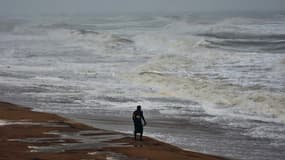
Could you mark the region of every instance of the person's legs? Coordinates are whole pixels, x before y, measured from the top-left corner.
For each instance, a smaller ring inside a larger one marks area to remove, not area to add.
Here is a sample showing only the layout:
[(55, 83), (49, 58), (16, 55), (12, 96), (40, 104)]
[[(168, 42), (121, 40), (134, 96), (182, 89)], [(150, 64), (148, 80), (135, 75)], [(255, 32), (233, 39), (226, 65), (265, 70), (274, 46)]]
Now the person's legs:
[(140, 139), (142, 142), (143, 131), (143, 127), (141, 123), (135, 123), (135, 127), (134, 136), (135, 141), (137, 139), (136, 134), (136, 133), (140, 133)]
[(140, 141), (142, 141), (143, 132), (141, 132), (140, 135)]
[(134, 131), (134, 138), (136, 141), (136, 131)]
[(144, 140), (143, 139), (143, 128), (141, 128), (140, 135), (140, 141)]

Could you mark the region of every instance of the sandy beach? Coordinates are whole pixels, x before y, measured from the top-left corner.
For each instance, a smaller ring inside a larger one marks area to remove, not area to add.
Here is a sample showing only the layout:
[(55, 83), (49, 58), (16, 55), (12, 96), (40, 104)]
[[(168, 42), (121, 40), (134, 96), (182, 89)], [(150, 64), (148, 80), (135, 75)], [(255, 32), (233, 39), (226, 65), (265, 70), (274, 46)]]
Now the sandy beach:
[(152, 138), (144, 137), (144, 141), (134, 141), (131, 135), (110, 131), (98, 129), (52, 114), (32, 111), (29, 108), (8, 103), (2, 102), (0, 104), (0, 135), (1, 139), (0, 148), (0, 160), (7, 160), (23, 159), (36, 160), (47, 160), (51, 159), (64, 160), (78, 160), (82, 159), (111, 160), (117, 159), (128, 160), (200, 160), (222, 160), (223, 158), (184, 150), (166, 143), (161, 142)]

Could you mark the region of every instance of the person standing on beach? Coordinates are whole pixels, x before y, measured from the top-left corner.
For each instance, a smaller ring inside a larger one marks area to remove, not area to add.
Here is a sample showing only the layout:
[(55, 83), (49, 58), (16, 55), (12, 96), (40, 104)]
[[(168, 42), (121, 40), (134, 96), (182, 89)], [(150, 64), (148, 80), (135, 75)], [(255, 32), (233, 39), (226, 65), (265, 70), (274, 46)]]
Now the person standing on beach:
[(145, 119), (143, 115), (143, 110), (142, 112), (141, 107), (142, 106), (138, 105), (136, 111), (133, 112), (133, 116), (132, 117), (134, 124), (134, 138), (136, 141), (137, 137), (137, 133), (140, 133), (140, 139), (142, 142), (143, 131), (143, 127), (142, 120), (144, 123), (144, 127), (147, 124)]

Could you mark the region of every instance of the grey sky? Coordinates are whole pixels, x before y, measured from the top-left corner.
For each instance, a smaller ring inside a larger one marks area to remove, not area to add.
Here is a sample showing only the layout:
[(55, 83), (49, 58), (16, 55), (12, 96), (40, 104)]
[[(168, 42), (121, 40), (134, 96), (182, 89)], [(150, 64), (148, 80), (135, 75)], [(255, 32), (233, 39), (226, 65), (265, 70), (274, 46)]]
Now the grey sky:
[(222, 11), (227, 10), (233, 11), (240, 10), (255, 11), (264, 10), (275, 11), (280, 10), (285, 11), (285, 0), (0, 0), (0, 14), (26, 14), (57, 13), (105, 13), (128, 12), (184, 12), (207, 11)]

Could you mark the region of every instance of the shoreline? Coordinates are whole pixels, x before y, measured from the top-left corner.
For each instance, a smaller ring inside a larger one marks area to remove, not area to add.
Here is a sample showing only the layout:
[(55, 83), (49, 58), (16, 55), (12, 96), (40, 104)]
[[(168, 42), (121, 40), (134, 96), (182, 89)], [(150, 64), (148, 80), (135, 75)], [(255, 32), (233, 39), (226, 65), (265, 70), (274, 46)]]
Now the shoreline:
[(55, 159), (59, 160), (64, 159), (94, 159), (103, 160), (108, 159), (145, 160), (149, 159), (154, 160), (171, 160), (175, 159), (184, 160), (192, 159), (207, 160), (225, 160), (225, 158), (184, 150), (175, 146), (144, 136), (144, 141), (134, 141), (132, 135), (95, 128), (54, 114), (31, 111), (30, 108), (9, 103), (4, 102), (0, 102), (0, 131), (1, 142), (0, 159), (6, 160), (13, 159), (31, 159), (35, 160), (50, 159)]

